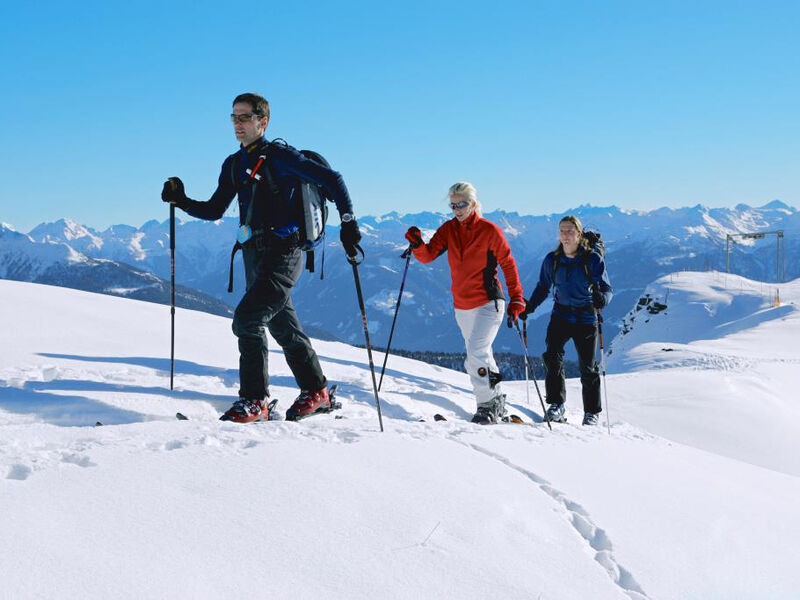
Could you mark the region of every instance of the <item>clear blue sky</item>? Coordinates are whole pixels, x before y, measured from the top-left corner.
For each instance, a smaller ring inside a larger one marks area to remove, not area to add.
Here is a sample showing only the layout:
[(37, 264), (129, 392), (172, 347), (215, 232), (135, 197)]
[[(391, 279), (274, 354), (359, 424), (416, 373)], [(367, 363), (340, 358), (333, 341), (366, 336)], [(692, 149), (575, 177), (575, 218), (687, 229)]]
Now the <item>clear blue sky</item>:
[(25, 231), (40, 222), (65, 217), (101, 229), (115, 223), (139, 224), (168, 214), (158, 197), (164, 177), (180, 175), (190, 196), (205, 200), (214, 189), (222, 160), (237, 147), (228, 118), (232, 98), (241, 91), (259, 91), (271, 101), (273, 115), (267, 135), (320, 151), (346, 178), (358, 215), (442, 209), (446, 187), (458, 180), (473, 181), (486, 208), (538, 214), (556, 212), (585, 203), (645, 209), (662, 206), (762, 204), (778, 198), (796, 207), (800, 202), (800, 2), (793, 1), (455, 2), (286, 2), (257, 3), (157, 2), (2, 3), (0, 10), (0, 149), (0, 219)]

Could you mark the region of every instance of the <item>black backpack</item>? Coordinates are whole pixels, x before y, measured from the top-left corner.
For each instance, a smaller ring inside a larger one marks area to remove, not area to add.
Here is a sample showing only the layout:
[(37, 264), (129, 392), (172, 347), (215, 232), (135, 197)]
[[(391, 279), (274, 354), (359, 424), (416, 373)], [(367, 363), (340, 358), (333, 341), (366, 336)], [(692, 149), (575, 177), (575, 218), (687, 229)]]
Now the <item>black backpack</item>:
[(584, 238), (588, 241), (590, 249), (598, 253), (601, 257), (605, 257), (605, 246), (600, 233), (595, 231), (588, 230), (583, 233)]

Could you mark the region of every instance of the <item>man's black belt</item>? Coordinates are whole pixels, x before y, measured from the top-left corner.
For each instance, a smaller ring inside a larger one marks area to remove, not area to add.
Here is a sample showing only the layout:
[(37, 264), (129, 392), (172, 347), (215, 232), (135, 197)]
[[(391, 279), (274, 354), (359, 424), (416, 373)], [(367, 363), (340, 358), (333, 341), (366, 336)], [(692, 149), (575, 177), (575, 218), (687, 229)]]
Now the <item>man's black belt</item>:
[(235, 254), (241, 249), (251, 244), (255, 244), (258, 251), (268, 247), (284, 252), (288, 252), (296, 248), (299, 243), (299, 234), (296, 232), (284, 238), (277, 235), (271, 230), (267, 232), (264, 230), (253, 230), (247, 240), (243, 242), (237, 241), (233, 246), (230, 259), (228, 293), (233, 293), (233, 266)]
[(248, 244), (258, 241), (263, 243), (262, 237), (263, 235), (263, 230), (255, 230), (247, 232), (250, 233), (245, 242), (241, 242), (237, 239), (232, 249), (230, 258), (229, 273), (228, 293), (233, 293), (233, 279), (234, 259), (237, 252)]

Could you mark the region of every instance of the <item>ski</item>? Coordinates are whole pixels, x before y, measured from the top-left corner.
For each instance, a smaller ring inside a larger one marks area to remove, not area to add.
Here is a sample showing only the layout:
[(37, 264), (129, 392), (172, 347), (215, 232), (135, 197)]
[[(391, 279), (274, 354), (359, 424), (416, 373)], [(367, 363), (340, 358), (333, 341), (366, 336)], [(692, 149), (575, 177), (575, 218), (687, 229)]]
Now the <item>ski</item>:
[[(522, 425), (534, 426), (536, 424), (532, 422), (525, 422), (522, 418), (515, 414), (513, 414), (502, 418), (499, 423), (513, 424)], [(438, 413), (434, 415), (433, 420), (437, 422), (447, 421), (446, 417)]]
[(519, 416), (515, 414), (511, 414), (502, 418), (500, 422), (508, 424), (521, 425), (529, 426), (533, 427), (537, 423), (525, 421)]

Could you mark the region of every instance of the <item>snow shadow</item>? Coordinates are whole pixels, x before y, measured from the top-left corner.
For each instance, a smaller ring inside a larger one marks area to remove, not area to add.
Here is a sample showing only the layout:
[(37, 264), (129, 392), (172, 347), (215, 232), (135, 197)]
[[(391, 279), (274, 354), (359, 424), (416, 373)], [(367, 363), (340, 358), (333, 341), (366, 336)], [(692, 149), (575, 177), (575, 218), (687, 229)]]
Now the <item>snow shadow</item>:
[[(405, 372), (393, 369), (387, 367), (384, 373), (384, 382), (388, 376), (397, 380), (429, 390), (434, 391), (440, 390), (443, 385), (441, 381), (429, 378), (412, 375)], [(358, 369), (369, 373), (370, 369), (368, 364), (362, 364), (349, 360), (318, 354), (320, 360)], [(448, 387), (468, 394), (472, 394), (472, 389), (447, 383)], [(380, 366), (375, 364), (376, 380), (380, 379)], [(376, 354), (373, 352), (373, 360), (376, 360)]]
[[(116, 364), (124, 364), (148, 368), (165, 373), (168, 377), (172, 363), (169, 358), (137, 356), (91, 356), (54, 353), (37, 353), (43, 357), (80, 361)], [(229, 369), (204, 365), (190, 361), (176, 359), (174, 363), (176, 374), (219, 377), (226, 386), (235, 386), (239, 380), (238, 369)]]
[[(427, 410), (420, 410), (416, 415), (403, 411), (409, 416), (409, 420), (417, 421), (421, 417), (432, 417), (432, 414), (449, 411), (458, 417), (465, 420), (470, 421), (473, 414), (444, 395), (425, 393), (415, 393), (412, 398), (416, 403), (420, 403), (420, 407)], [(421, 403), (426, 403), (429, 407), (423, 407)]]
[[(763, 307), (764, 301), (762, 297), (748, 296), (737, 296), (731, 299), (730, 304), (716, 307), (709, 307), (708, 303), (693, 301), (687, 303), (680, 315), (680, 322), (666, 322), (665, 338), (658, 341), (685, 344), (706, 340), (716, 340), (776, 319), (784, 318), (797, 308), (787, 304), (777, 307)], [(650, 315), (645, 321), (662, 318), (670, 313), (665, 311), (655, 315)]]
[(118, 408), (99, 401), (82, 396), (65, 395), (49, 393), (28, 388), (27, 384), (22, 388), (3, 388), (0, 397), (0, 409), (19, 414), (34, 415), (49, 424), (60, 426), (93, 426), (97, 420), (104, 424), (123, 424), (140, 422), (148, 419), (143, 414)]
[(796, 309), (792, 306), (784, 304), (778, 307), (773, 307), (759, 311), (731, 321), (718, 325), (715, 330), (719, 337), (724, 337), (747, 329), (751, 329), (763, 323), (773, 320), (785, 317)]
[[(384, 374), (384, 385), (389, 377), (402, 386), (417, 388), (412, 392), (398, 392), (383, 387), (379, 394), (382, 414), (388, 417), (402, 420), (417, 421), (424, 416), (432, 416), (433, 413), (449, 411), (463, 418), (470, 419), (473, 415), (447, 397), (453, 390), (472, 395), (472, 390), (465, 387), (443, 383), (439, 380), (414, 375), (386, 367)], [(352, 393), (355, 401), (375, 407), (375, 401), (369, 365), (326, 355), (319, 355), (321, 362), (328, 362), (359, 370), (363, 377), (355, 377), (350, 381), (342, 381), (339, 385), (339, 393)], [(411, 398), (420, 407), (412, 412), (391, 400), (391, 394), (400, 394)], [(380, 380), (380, 367), (376, 365), (376, 381)], [(373, 360), (377, 357), (373, 353)]]
[(542, 423), (546, 421), (541, 413), (541, 407), (539, 407), (539, 412), (529, 406), (518, 403), (508, 403), (506, 404), (509, 414), (514, 414), (527, 416), (532, 422)]
[(52, 391), (56, 390), (113, 392), (129, 394), (166, 396), (177, 399), (186, 400), (200, 400), (212, 403), (216, 402), (230, 404), (231, 394), (212, 394), (190, 390), (170, 390), (164, 386), (140, 386), (110, 383), (101, 381), (56, 379), (44, 382), (34, 381), (26, 382), (25, 389), (36, 391)]
[[(50, 423), (65, 425), (86, 425), (86, 414), (94, 415), (103, 412), (103, 417), (95, 420), (116, 424), (138, 422), (147, 419), (147, 415), (116, 409), (97, 400), (82, 396), (67, 396), (46, 393), (52, 391), (97, 392), (168, 396), (175, 399), (205, 401), (220, 410), (226, 409), (231, 403), (231, 394), (220, 395), (190, 390), (171, 390), (166, 386), (140, 386), (102, 381), (71, 379), (53, 379), (49, 381), (27, 381), (23, 387), (28, 399), (39, 399), (31, 405), (40, 407), (23, 410), (24, 402), (20, 402), (19, 412), (35, 413)], [(448, 398), (448, 391), (455, 390), (470, 394), (472, 389), (446, 384), (447, 392), (442, 389), (445, 384), (438, 380), (417, 376), (387, 368), (384, 375), (398, 382), (419, 389), (412, 397), (421, 408), (412, 412), (386, 396), (387, 389), (379, 393), (382, 414), (390, 418), (416, 422), (426, 411), (423, 406), (432, 407), (426, 412), (439, 412), (448, 411), (467, 419), (471, 417), (463, 408)], [(349, 360), (321, 355), (319, 360), (358, 369), (365, 377), (339, 381), (332, 379), (330, 383), (338, 383), (340, 397), (347, 395), (354, 402), (375, 408), (375, 401), (368, 365)], [(41, 357), (91, 363), (121, 364), (151, 369), (169, 377), (170, 358), (139, 356), (97, 356), (51, 353), (37, 353)], [(217, 377), (228, 387), (237, 387), (239, 380), (238, 369), (229, 369), (175, 359), (175, 373), (203, 377)], [(81, 422), (77, 420), (80, 416), (59, 415), (59, 411), (66, 410), (65, 398), (72, 398), (75, 403), (83, 403), (86, 411)], [(292, 376), (270, 376), (270, 387), (296, 388), (297, 384)], [(46, 398), (51, 398), (54, 404), (51, 410), (42, 407), (49, 404)]]
[[(352, 382), (345, 382), (339, 384), (337, 392), (337, 397), (341, 399), (346, 395), (350, 396), (352, 401), (375, 409), (375, 399), (373, 387), (366, 389)], [(393, 402), (387, 398), (383, 392), (378, 393), (381, 409), (381, 414), (389, 418), (412, 421), (418, 420), (414, 415), (398, 404)]]
[[(56, 389), (92, 389), (101, 391), (108, 390), (132, 393), (148, 393), (166, 395), (177, 398), (213, 401), (224, 401), (226, 409), (231, 402), (231, 394), (218, 395), (188, 390), (170, 390), (166, 387), (154, 386), (150, 387), (118, 385), (104, 382), (76, 380), (73, 388), (52, 388)], [(151, 357), (89, 356), (48, 353), (38, 353), (39, 356), (79, 361), (123, 364), (148, 368), (161, 372), (165, 377), (169, 377), (170, 359)], [(239, 370), (211, 366), (183, 360), (175, 360), (175, 375), (183, 374), (204, 377), (218, 377), (226, 387), (239, 387)], [(270, 375), (269, 381), (270, 386), (296, 388), (297, 384), (293, 376)], [(81, 383), (96, 387), (79, 387)], [(69, 380), (56, 380), (61, 383)]]

